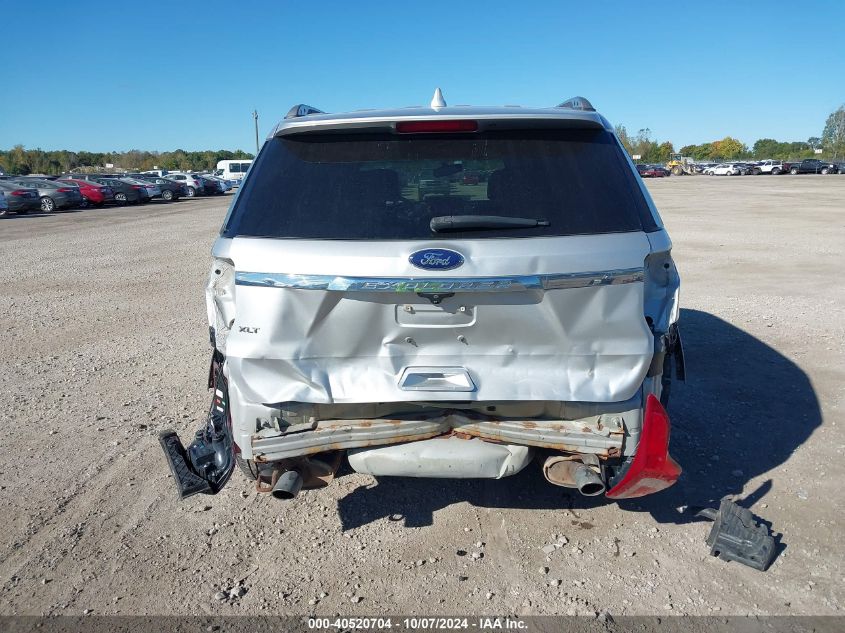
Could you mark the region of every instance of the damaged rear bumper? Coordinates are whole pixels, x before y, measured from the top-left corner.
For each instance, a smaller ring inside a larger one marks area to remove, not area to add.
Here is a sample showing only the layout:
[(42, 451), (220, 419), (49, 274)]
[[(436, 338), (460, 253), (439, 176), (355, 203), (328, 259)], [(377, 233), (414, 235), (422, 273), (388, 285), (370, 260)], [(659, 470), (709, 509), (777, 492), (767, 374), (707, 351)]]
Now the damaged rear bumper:
[(638, 409), (625, 413), (580, 420), (499, 419), (477, 418), (454, 412), (434, 417), (411, 419), (382, 419), (320, 420), (314, 429), (289, 434), (268, 436), (257, 434), (252, 436), (251, 444), (253, 459), (257, 462), (269, 462), (328, 451), (412, 442), (442, 436), (477, 438), (497, 443), (539, 447), (575, 453), (588, 453), (603, 457), (622, 456), (625, 433), (625, 417), (641, 414)]
[(160, 433), (159, 440), (174, 479), (179, 496), (183, 499), (196, 494), (215, 494), (223, 488), (232, 474), (235, 464), (235, 446), (232, 434), (227, 383), (223, 373), (223, 357), (216, 351), (213, 356), (209, 373), (209, 387), (214, 390), (211, 406), (204, 426), (196, 431), (193, 440), (187, 448), (182, 443), (175, 431), (167, 430)]

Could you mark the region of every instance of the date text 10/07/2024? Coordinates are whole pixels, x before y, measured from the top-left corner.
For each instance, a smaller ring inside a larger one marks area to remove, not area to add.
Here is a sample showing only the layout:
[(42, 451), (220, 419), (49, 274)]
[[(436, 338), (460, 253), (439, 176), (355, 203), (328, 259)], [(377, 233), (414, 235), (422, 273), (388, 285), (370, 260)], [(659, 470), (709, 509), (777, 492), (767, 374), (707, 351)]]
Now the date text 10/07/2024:
[(403, 618), (377, 617), (337, 617), (333, 618), (308, 618), (307, 626), (309, 630), (375, 630), (396, 629), (413, 631), (422, 630), (466, 630), (487, 631), (524, 630), (528, 628), (528, 623), (523, 620), (505, 617), (407, 617)]

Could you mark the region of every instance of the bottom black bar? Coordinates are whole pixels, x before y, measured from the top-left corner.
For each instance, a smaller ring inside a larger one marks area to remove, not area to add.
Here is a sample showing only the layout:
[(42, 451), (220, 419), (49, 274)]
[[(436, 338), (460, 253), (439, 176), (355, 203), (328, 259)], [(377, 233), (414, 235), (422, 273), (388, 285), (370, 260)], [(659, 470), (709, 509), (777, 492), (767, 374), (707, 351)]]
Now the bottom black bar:
[(514, 631), (522, 633), (613, 633), (618, 632), (661, 633), (841, 633), (845, 628), (845, 616), (729, 616), (721, 617), (699, 616), (615, 616), (605, 615), (593, 618), (577, 616), (509, 616), (492, 614), (465, 616), (408, 615), (394, 616), (381, 615), (361, 616), (269, 616), (265, 617), (237, 616), (216, 617), (206, 616), (58, 616), (54, 617), (16, 616), (0, 616), (0, 630), (4, 633), (184, 633), (292, 633), (370, 631), (476, 631), (483, 632)]

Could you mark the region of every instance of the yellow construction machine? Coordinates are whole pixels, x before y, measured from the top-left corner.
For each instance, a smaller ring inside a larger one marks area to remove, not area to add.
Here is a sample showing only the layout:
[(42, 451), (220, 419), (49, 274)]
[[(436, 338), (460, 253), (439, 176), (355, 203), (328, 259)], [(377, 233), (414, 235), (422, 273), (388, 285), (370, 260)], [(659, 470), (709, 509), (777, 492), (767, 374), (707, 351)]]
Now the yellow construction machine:
[(670, 154), (670, 159), (666, 164), (666, 168), (674, 175), (693, 175), (698, 173), (696, 169), (694, 159), (690, 157), (685, 157), (678, 153)]

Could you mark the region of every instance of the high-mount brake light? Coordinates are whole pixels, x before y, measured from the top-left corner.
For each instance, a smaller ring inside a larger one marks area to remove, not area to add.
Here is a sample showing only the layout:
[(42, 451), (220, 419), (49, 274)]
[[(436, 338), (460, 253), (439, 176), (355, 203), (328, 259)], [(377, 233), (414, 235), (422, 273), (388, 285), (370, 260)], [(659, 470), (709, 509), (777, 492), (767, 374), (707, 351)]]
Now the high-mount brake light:
[(445, 133), (474, 132), (478, 131), (478, 122), (474, 120), (462, 120), (441, 120), (419, 121), (405, 121), (397, 122), (396, 127), (397, 133), (405, 134), (416, 133)]

